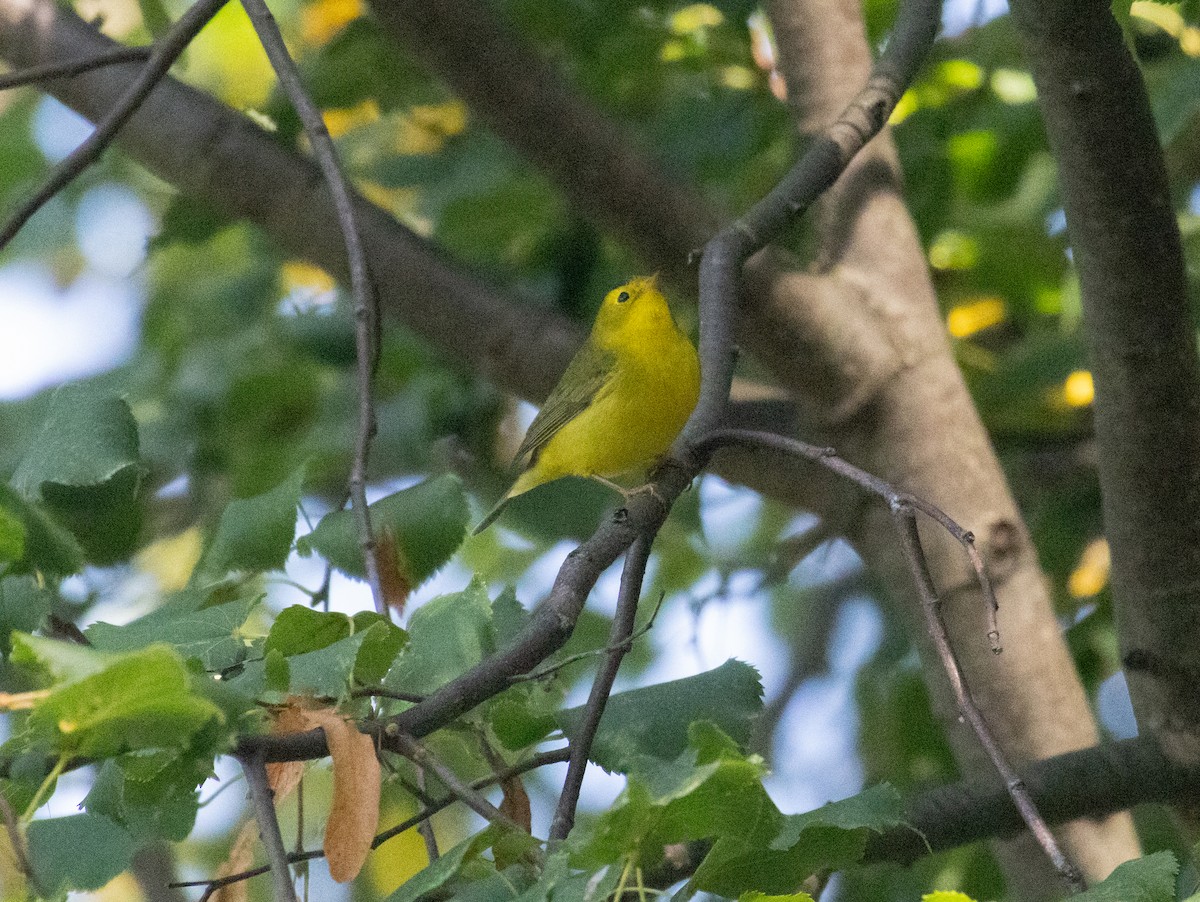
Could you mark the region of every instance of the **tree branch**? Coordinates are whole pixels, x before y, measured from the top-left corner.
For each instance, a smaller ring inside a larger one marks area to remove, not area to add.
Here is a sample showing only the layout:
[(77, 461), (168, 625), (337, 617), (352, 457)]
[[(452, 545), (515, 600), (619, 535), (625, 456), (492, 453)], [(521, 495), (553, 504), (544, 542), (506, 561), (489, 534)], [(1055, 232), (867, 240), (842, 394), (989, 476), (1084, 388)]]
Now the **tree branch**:
[(1077, 893), (1087, 889), (1080, 870), (1065, 854), (1032, 800), (1025, 785), (1017, 775), (972, 698), (965, 678), (950, 643), (940, 611), (941, 603), (932, 580), (917, 530), (914, 511), (905, 501), (892, 503), (893, 514), (902, 543), (908, 557), (914, 580), (922, 597), (928, 632), (938, 652), (959, 708), (1002, 778), (1015, 806), (1034, 837), (1072, 892)]
[(0, 229), (0, 250), (7, 246), (23, 225), (46, 203), (96, 160), (112, 142), (117, 133), (138, 109), (184, 50), (227, 0), (197, 0), (154, 45), (148, 60), (124, 93), (98, 123), (94, 132), (55, 167), (41, 188), (16, 211)]
[[(444, 784), (453, 796), (460, 800), (488, 822), (528, 836), (528, 832), (507, 815), (494, 806), (483, 796), (472, 787), (459, 779), (452, 769), (443, 763), (418, 741), (404, 734), (394, 736), (398, 751), (419, 767), (430, 771)], [(531, 850), (532, 857), (540, 862), (544, 858), (541, 849)]]
[(1083, 300), (1084, 326), (1095, 383), (1095, 429), (1106, 536), (1111, 547), (1115, 609), (1134, 707), (1143, 730), (1159, 734), (1168, 751), (1188, 762), (1200, 762), (1200, 695), (1195, 690), (1200, 654), (1194, 638), (1200, 628), (1200, 370), (1180, 236), (1171, 202), (1163, 158), (1142, 77), (1107, 3), (1013, 0), (1012, 11), (1033, 72), (1046, 130), (1058, 164), (1060, 188)]
[(36, 66), (18, 71), (0, 75), (0, 91), (61, 77), (70, 77), (105, 66), (119, 63), (143, 61), (149, 57), (153, 47), (114, 47), (114, 48), (80, 60)]
[(621, 663), (632, 642), (640, 594), (654, 536), (645, 533), (635, 540), (627, 553), (606, 655), (594, 679), (582, 721), (572, 742), (568, 770), (552, 822), (549, 837), (551, 843), (565, 839), (573, 827), (581, 788), (593, 742)]
[[(1020, 775), (1038, 808), (1051, 824), (1109, 815), (1141, 803), (1186, 804), (1200, 798), (1200, 769), (1183, 767), (1170, 759), (1152, 737), (1137, 737), (1068, 753), (1021, 766)], [(964, 781), (910, 794), (904, 801), (904, 826), (868, 836), (864, 862), (892, 862), (908, 866), (930, 854), (953, 849), (982, 840), (1012, 838), (1027, 828), (1007, 789), (993, 780)], [(708, 850), (704, 843), (688, 844), (686, 856), (660, 865), (646, 876), (650, 886), (663, 887), (690, 877)]]
[[(1178, 806), (1200, 797), (1200, 769), (1182, 766), (1167, 756), (1155, 738), (1147, 736), (1100, 745), (1023, 765), (1019, 774), (1037, 808), (1051, 825), (1076, 819), (1101, 817), (1144, 803), (1159, 803)], [(1006, 788), (988, 780), (975, 780), (933, 788), (910, 796), (905, 804), (905, 820), (913, 829), (893, 830), (869, 839), (866, 857), (869, 861), (888, 860), (907, 865), (927, 854), (985, 839), (1012, 837), (1027, 827)]]
[(902, 4), (889, 42), (873, 68), (869, 81), (834, 123), (824, 130), (782, 180), (744, 216), (722, 230), (705, 245), (700, 269), (700, 299), (702, 382), (700, 401), (684, 431), (691, 442), (719, 427), (723, 421), (734, 369), (733, 343), (735, 300), (738, 296), (742, 265), (776, 236), (838, 178), (853, 157), (885, 124), (904, 90), (911, 83), (939, 28), (940, 0), (909, 0)]
[(296, 898), (286, 852), (274, 806), (272, 789), (269, 784), (263, 755), (239, 757), (251, 796), (260, 833), (273, 878), (276, 902), (295, 902)]

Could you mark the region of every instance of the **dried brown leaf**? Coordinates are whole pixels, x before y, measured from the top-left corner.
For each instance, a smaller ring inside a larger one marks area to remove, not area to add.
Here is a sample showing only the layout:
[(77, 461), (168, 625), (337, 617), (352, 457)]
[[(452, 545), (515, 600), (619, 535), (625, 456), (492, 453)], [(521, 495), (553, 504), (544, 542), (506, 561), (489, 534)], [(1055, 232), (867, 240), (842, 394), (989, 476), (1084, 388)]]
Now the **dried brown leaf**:
[[(319, 725), (310, 720), (308, 711), (303, 708), (304, 701), (297, 697), (290, 697), (284, 708), (277, 710), (272, 727), (272, 735), (283, 735), (308, 731)], [(266, 764), (268, 782), (273, 792), (276, 805), (296, 788), (302, 779), (306, 762), (278, 762)]]
[[(258, 836), (257, 822), (252, 818), (244, 824), (231, 848), (228, 856), (215, 873), (214, 878), (221, 878), (250, 869), (253, 864), (255, 843)], [(212, 902), (248, 902), (248, 881), (242, 880), (220, 888), (211, 897)]]
[(527, 832), (531, 832), (531, 812), (530, 799), (522, 781), (519, 776), (513, 776), (500, 783), (504, 795), (498, 809), (520, 826)]
[(409, 574), (408, 563), (391, 530), (384, 526), (375, 547), (375, 559), (385, 604), (398, 615), (403, 614), (405, 606), (412, 589), (412, 580)]
[(353, 724), (332, 709), (321, 709), (306, 712), (311, 724), (324, 730), (333, 765), (333, 796), (324, 839), (324, 849), (331, 876), (339, 883), (355, 879), (365, 862), (378, 826), (381, 789), (381, 771), (372, 738), (358, 731)]

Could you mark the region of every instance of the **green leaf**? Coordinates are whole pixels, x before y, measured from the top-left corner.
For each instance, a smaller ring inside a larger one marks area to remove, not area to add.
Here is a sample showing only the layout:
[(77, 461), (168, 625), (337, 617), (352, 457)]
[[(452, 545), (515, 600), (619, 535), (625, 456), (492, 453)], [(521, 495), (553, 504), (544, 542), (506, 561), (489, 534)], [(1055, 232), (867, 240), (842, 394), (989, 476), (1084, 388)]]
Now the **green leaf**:
[(410, 641), (407, 648), (385, 680), (385, 685), (392, 689), (420, 694), (428, 694), (465, 672), (494, 650), (492, 631), (492, 610), (485, 586), (475, 581), (461, 592), (432, 599), (414, 613), (409, 625)]
[(137, 465), (137, 428), (126, 401), (87, 384), (68, 384), (54, 392), (43, 426), (13, 476), (13, 486), (27, 498), (40, 498), (45, 483), (77, 487), (91, 487), (105, 483), (121, 471)]
[(362, 630), (366, 623), (366, 633), (355, 662), (353, 674), (356, 683), (373, 686), (381, 683), (408, 641), (408, 633), (392, 623), (387, 618), (372, 612), (361, 612), (355, 616), (356, 629)]
[(1175, 878), (1179, 868), (1177, 860), (1171, 852), (1163, 851), (1121, 864), (1104, 881), (1082, 894), (1072, 897), (1080, 902), (1172, 902), (1175, 898)]
[(517, 902), (594, 902), (613, 899), (621, 880), (623, 867), (619, 866), (607, 866), (602, 873), (593, 873), (590, 869), (583, 872), (570, 868), (570, 855), (565, 851), (550, 854), (537, 882), (518, 897)]
[(804, 831), (814, 826), (829, 826), (844, 830), (869, 829), (879, 833), (903, 824), (903, 800), (899, 792), (889, 784), (883, 783), (865, 790), (844, 800), (828, 803), (820, 808), (802, 814), (787, 816), (783, 828), (771, 844), (772, 849), (788, 849), (801, 840)]
[(30, 864), (40, 886), (47, 893), (53, 895), (69, 890), (97, 890), (124, 871), (130, 864), (136, 846), (132, 836), (109, 818), (89, 813), (78, 815), (32, 821), (28, 826), (26, 835)]
[(93, 757), (110, 757), (135, 748), (185, 748), (194, 734), (222, 714), (213, 703), (192, 693), (190, 677), (180, 656), (166, 644), (158, 644), (128, 655), (114, 655), (82, 648), (94, 658), (95, 672), (57, 688), (31, 711), (25, 728), (33, 739), (48, 743), (57, 754)]
[(812, 812), (785, 817), (780, 831), (766, 848), (744, 837), (727, 835), (718, 840), (698, 868), (693, 878), (696, 886), (706, 891), (730, 897), (754, 890), (770, 893), (786, 893), (809, 875), (825, 869), (838, 870), (858, 862), (864, 853), (869, 831), (882, 831), (901, 824), (902, 803), (898, 791), (883, 783), (841, 802), (831, 803)]
[(164, 5), (162, 0), (138, 0), (143, 22), (146, 28), (154, 38), (159, 38), (170, 27), (172, 20)]
[(808, 893), (800, 893), (780, 895), (767, 895), (757, 891), (751, 891), (740, 895), (738, 902), (815, 902)]
[(318, 650), (346, 638), (354, 631), (353, 621), (346, 615), (334, 612), (321, 612), (304, 605), (293, 605), (281, 611), (272, 626), (264, 647), (265, 653), (276, 652), (286, 657)]
[[(10, 573), (25, 573), (36, 571), (57, 575), (75, 574), (83, 565), (85, 553), (78, 540), (40, 504), (28, 501), (7, 485), (0, 484), (0, 510), (4, 511), (6, 519), (20, 522), (22, 556), (8, 559), (13, 561)], [(10, 538), (9, 549), (15, 547), (15, 542)]]
[(80, 680), (100, 672), (113, 660), (113, 656), (99, 653), (94, 649), (74, 643), (21, 633), (12, 635), (12, 663), (44, 675), (46, 684), (64, 684)]
[(24, 558), (27, 532), (22, 519), (18, 514), (4, 506), (4, 501), (0, 497), (0, 563), (18, 561)]
[(12, 650), (11, 635), (14, 631), (28, 633), (36, 629), (51, 608), (52, 597), (50, 592), (39, 586), (31, 577), (6, 577), (0, 581), (0, 657), (7, 658)]
[(139, 842), (161, 839), (178, 842), (187, 838), (194, 824), (199, 805), (196, 785), (204, 776), (180, 762), (178, 755), (165, 756), (156, 755), (157, 760), (151, 766), (153, 773), (149, 776), (142, 776), (143, 762), (126, 765), (123, 759), (105, 761), (82, 806), (90, 813), (104, 816), (123, 827)]
[[(370, 505), (372, 525), (377, 541), (394, 541), (403, 577), (411, 587), (416, 588), (450, 559), (465, 537), (469, 513), (461, 482), (455, 476), (443, 476), (428, 480), (388, 496)], [(356, 520), (352, 509), (334, 511), (324, 517), (313, 532), (297, 541), (297, 548), (301, 554), (319, 553), (344, 574), (360, 579), (366, 578)]]
[[(762, 709), (762, 688), (757, 671), (748, 664), (732, 659), (716, 669), (691, 677), (617, 694), (611, 697), (606, 707), (589, 758), (607, 770), (624, 772), (641, 756), (675, 758), (687, 746), (690, 726), (695, 721), (710, 721), (743, 746), (749, 741), (753, 720)], [(585, 705), (560, 712), (556, 718), (560, 728), (573, 739), (583, 720)]]
[(241, 663), (247, 655), (248, 645), (239, 632), (261, 599), (257, 597), (240, 599), (196, 609), (198, 599), (208, 597), (207, 593), (185, 590), (160, 608), (124, 626), (117, 626), (102, 621), (93, 624), (84, 632), (97, 649), (114, 652), (130, 651), (160, 642), (167, 642), (184, 657), (198, 660), (205, 671), (220, 672)]
[(729, 836), (761, 848), (777, 834), (783, 817), (760, 784), (766, 769), (759, 758), (742, 756), (733, 741), (712, 724), (698, 723), (690, 730), (689, 747), (672, 762), (644, 755), (637, 759), (624, 792), (610, 810), (601, 815), (588, 835), (580, 836), (576, 864), (592, 868), (621, 861), (633, 848), (649, 864), (667, 844)]
[(375, 621), (366, 628), (321, 648), (284, 658), (287, 666), (287, 691), (282, 693), (278, 689), (281, 672), (277, 660), (279, 652), (274, 648), (268, 657), (247, 662), (241, 673), (226, 681), (231, 688), (248, 696), (278, 702), (287, 694), (310, 695), (320, 697), (341, 698), (346, 695), (359, 670), (374, 675), (381, 668), (381, 660), (389, 655), (390, 650), (400, 648), (405, 640), (403, 631), (390, 624)]
[(213, 538), (197, 566), (193, 580), (219, 578), (232, 571), (268, 571), (282, 568), (291, 549), (295, 534), (296, 512), (303, 485), (304, 475), (301, 469), (270, 490), (249, 498), (234, 500), (223, 511)]
[(101, 564), (115, 562), (131, 553), (140, 527), (141, 509), (137, 499), (142, 474), (139, 462), (137, 427), (127, 402), (93, 385), (72, 384), (61, 387), (53, 394), (45, 422), (13, 475), (12, 486), (28, 500), (41, 501), (76, 536), (91, 560)]

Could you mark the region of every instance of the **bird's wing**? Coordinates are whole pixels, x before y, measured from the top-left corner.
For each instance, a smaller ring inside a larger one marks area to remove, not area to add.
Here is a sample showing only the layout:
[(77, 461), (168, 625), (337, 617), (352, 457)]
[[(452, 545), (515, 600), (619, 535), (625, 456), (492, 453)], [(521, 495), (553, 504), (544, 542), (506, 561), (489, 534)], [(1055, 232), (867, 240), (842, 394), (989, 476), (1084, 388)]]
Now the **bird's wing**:
[(528, 455), (535, 456), (562, 427), (577, 416), (591, 404), (611, 381), (615, 367), (616, 355), (597, 347), (589, 339), (580, 349), (532, 422), (516, 455), (516, 461), (520, 462)]

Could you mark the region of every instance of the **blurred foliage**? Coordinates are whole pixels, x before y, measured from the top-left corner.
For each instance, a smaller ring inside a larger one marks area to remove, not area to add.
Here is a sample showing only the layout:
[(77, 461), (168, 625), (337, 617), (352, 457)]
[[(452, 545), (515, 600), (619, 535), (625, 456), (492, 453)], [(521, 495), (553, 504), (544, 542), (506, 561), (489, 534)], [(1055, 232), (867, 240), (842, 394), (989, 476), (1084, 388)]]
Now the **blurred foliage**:
[[(301, 553), (356, 578), (364, 566), (352, 516), (341, 510), (356, 426), (354, 323), (347, 299), (324, 272), (285, 256), (261, 233), (178, 195), (118, 153), (109, 153), (36, 216), (5, 254), (5, 268), (34, 268), (61, 290), (80, 282), (92, 266), (77, 241), (79, 203), (92, 187), (117, 183), (133, 189), (159, 224), (144, 263), (127, 277), (142, 304), (136, 349), (112, 369), (76, 384), (0, 403), (0, 689), (38, 692), (33, 710), (6, 714), (3, 795), (19, 814), (45, 800), (73, 754), (102, 758), (81, 813), (32, 821), (27, 834), (34, 870), (46, 892), (97, 888), (121, 871), (146, 837), (186, 838), (196, 817), (198, 791), (235, 735), (268, 728), (268, 707), (303, 692), (362, 716), (407, 707), (385, 693), (427, 693), (512, 640), (547, 590), (561, 539), (585, 535), (614, 503), (606, 488), (568, 479), (517, 499), (498, 528), (464, 541), (466, 526), (497, 491), (516, 405), (394, 323), (383, 331), (375, 381), (379, 428), (370, 463), (376, 521), (390, 539), (399, 579), (418, 595), (403, 629), (372, 613), (327, 613), (312, 606), (354, 604), (345, 580), (286, 597), (278, 587)], [(1089, 693), (1118, 669), (1089, 423), (1091, 391), (1053, 166), (1011, 22), (1003, 16), (942, 39), (892, 119), (907, 191), (957, 354), (1031, 528)], [(758, 675), (736, 660), (679, 681), (681, 649), (659, 650), (652, 633), (635, 641), (621, 674), (638, 684), (615, 696), (594, 751), (600, 764), (629, 778), (611, 809), (589, 815), (536, 879), (512, 857), (512, 837), (440, 814), (443, 857), (429, 869), (411, 830), (379, 851), (355, 898), (413, 899), (421, 892), (568, 900), (634, 888), (670, 844), (701, 838), (715, 843), (697, 884), (718, 894), (793, 892), (800, 876), (857, 862), (867, 833), (897, 823), (895, 793), (955, 779), (954, 763), (932, 712), (912, 646), (886, 604), (870, 604), (849, 628), (868, 632), (873, 617), (884, 634), (852, 673), (857, 749), (868, 790), (836, 808), (785, 816), (761, 787), (767, 764), (746, 749), (760, 704)], [(462, 264), (526, 300), (587, 322), (606, 289), (628, 276), (631, 259), (480, 123), (441, 83), (395, 49), (353, 0), (301, 0), (275, 10), (359, 190)], [(494, 8), (672, 172), (730, 215), (748, 207), (785, 171), (797, 149), (788, 114), (751, 56), (750, 1), (496, 0)], [(775, 551), (797, 529), (794, 512), (705, 480), (681, 498), (656, 544), (645, 595), (699, 622), (710, 606), (745, 597), (764, 607), (784, 650), (782, 698), (767, 695), (781, 755), (810, 721), (783, 712), (792, 693), (832, 673), (849, 643), (835, 630), (847, 596), (885, 598), (856, 574), (823, 572), (821, 551), (789, 575)], [(428, 743), (466, 779), (482, 776), (577, 728), (579, 695), (608, 640), (609, 617), (589, 608), (551, 673), (512, 686)], [(1195, 158), (1200, 131), (1200, 4), (1113, 4), (1141, 61), (1175, 184), (1191, 279), (1200, 275)], [(305, 144), (239, 6), (229, 5), (189, 50), (179, 76), (266, 123), (288, 147)], [(993, 860), (981, 845), (936, 855), (906, 871), (884, 866), (847, 871), (834, 895), (843, 900), (913, 899), (936, 885), (991, 899), (1004, 891)], [(12, 209), (53, 165), (38, 147), (55, 104), (29, 88), (0, 95), (0, 209)], [(183, 4), (127, 0), (106, 26), (127, 41), (146, 41)], [(397, 760), (384, 788), (385, 824), (412, 814), (413, 769)], [(1113, 893), (1133, 882), (1160, 895), (1171, 867), (1149, 858), (1145, 873), (1114, 874)], [(228, 839), (180, 847), (202, 873), (212, 873), (228, 849)], [(884, 40), (896, 0), (867, 0), (869, 37)], [(326, 803), (327, 773), (311, 767), (312, 805)], [(91, 649), (64, 642), (78, 621)]]

